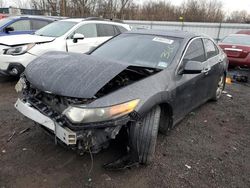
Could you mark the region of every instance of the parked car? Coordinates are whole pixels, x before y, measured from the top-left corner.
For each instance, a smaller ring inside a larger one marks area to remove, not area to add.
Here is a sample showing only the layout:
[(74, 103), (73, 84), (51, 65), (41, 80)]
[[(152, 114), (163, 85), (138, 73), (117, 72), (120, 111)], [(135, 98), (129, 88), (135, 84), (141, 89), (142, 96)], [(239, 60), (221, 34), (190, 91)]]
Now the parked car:
[(153, 159), (158, 131), (166, 133), (188, 113), (195, 108), (211, 99), (218, 100), (224, 87), (227, 70), (227, 60), (226, 56), (213, 40), (205, 36), (179, 31), (137, 30), (139, 31), (127, 32), (119, 35), (101, 45), (88, 54), (83, 54), (59, 52), (48, 52), (35, 60), (27, 66), (24, 74), (16, 85), (16, 89), (20, 96), (15, 105), (16, 109), (21, 113), (53, 133), (59, 141), (72, 148), (77, 149), (82, 152), (89, 152), (96, 153), (107, 146), (110, 139), (114, 139), (123, 128), (128, 132), (130, 150), (134, 160), (143, 164), (149, 164)]
[(237, 34), (245, 34), (250, 35), (250, 29), (244, 29), (246, 30), (241, 30), (236, 33)]
[(224, 51), (227, 54), (229, 62), (230, 67), (234, 67), (238, 66), (243, 67), (250, 67), (250, 35), (242, 34), (231, 34), (224, 38), (219, 44), (219, 45)]
[(7, 17), (9, 16), (6, 14), (1, 14), (0, 12), (0, 20)]
[[(0, 20), (0, 36), (16, 35), (25, 34), (30, 34), (43, 27), (57, 20), (59, 19), (57, 19), (52, 17), (38, 16), (12, 16)], [(0, 40), (1, 42), (1, 37)]]
[(126, 31), (131, 30), (129, 25), (117, 22), (95, 19), (91, 18), (89, 19), (71, 19), (61, 20), (48, 25), (37, 31), (32, 35), (24, 35), (4, 37), (0, 37), (0, 73), (7, 75), (17, 76), (21, 74), (25, 68), (27, 64), (39, 56), (51, 50), (60, 51), (73, 52), (86, 53), (86, 52), (114, 36)]

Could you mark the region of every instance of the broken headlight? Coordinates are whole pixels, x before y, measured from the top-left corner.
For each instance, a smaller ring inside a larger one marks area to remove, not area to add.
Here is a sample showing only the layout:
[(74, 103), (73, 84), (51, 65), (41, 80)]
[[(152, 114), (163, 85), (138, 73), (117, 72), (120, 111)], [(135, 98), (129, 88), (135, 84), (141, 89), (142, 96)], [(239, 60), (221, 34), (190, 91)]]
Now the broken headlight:
[(15, 86), (15, 89), (17, 93), (20, 93), (22, 90), (27, 88), (27, 87), (26, 83), (25, 78), (21, 77)]
[(4, 54), (7, 55), (21, 55), (25, 53), (31, 49), (33, 47), (34, 47), (35, 44), (33, 43), (25, 45), (24, 45), (12, 47), (7, 49), (4, 49)]
[(72, 123), (87, 123), (105, 121), (121, 117), (131, 112), (135, 109), (139, 102), (139, 98), (128, 102), (108, 107), (100, 108), (95, 108), (73, 107), (71, 106), (66, 109), (63, 113)]

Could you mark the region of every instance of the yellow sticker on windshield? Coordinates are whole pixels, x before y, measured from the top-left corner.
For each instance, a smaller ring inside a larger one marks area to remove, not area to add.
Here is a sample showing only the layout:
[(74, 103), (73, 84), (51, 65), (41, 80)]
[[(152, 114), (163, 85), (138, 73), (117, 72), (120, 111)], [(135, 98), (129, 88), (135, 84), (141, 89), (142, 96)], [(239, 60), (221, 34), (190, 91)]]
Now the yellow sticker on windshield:
[(158, 42), (164, 43), (167, 44), (173, 44), (174, 40), (169, 39), (160, 37), (155, 37), (153, 40), (153, 41)]

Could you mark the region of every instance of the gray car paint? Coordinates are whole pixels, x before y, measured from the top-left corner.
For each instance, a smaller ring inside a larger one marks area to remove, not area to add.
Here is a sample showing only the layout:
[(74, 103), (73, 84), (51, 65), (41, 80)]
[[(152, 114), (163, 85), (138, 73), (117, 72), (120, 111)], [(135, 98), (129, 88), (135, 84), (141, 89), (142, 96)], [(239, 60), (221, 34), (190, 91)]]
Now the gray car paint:
[(128, 67), (128, 65), (115, 62), (98, 58), (83, 54), (60, 52), (48, 52), (35, 60), (26, 67), (25, 73), (27, 80), (38, 89), (52, 93), (58, 95), (79, 98), (93, 98), (97, 91), (99, 91), (105, 84), (122, 71)]
[[(101, 107), (114, 105), (135, 99), (140, 99), (139, 104), (135, 110), (142, 116), (155, 106), (155, 105), (165, 103), (172, 107), (174, 123), (178, 122), (184, 115), (207, 100), (212, 97), (211, 94), (215, 89), (220, 75), (226, 71), (226, 57), (221, 53), (213, 59), (212, 68), (208, 76), (203, 73), (195, 74), (177, 74), (179, 66), (178, 66), (181, 62), (181, 58), (186, 48), (190, 41), (203, 36), (182, 32), (140, 31), (136, 31), (131, 33), (143, 34), (147, 34), (179, 37), (183, 38), (182, 45), (173, 61), (167, 69), (136, 82), (95, 100), (88, 105), (88, 107)], [(28, 80), (37, 84), (42, 89), (49, 89), (53, 92), (58, 86), (54, 80), (52, 85), (47, 81), (45, 76), (41, 81), (37, 75), (40, 70), (49, 71), (47, 72), (55, 75), (50, 78), (55, 79), (61, 74), (59, 70), (61, 65), (57, 61), (53, 71), (48, 70), (46, 66), (38, 68), (35, 66), (31, 65), (34, 73), (29, 75), (30, 69), (28, 65), (25, 75), (28, 76)], [(80, 89), (85, 97), (89, 97), (113, 77), (126, 68), (126, 65), (114, 67), (112, 62), (112, 65), (110, 69), (111, 76), (106, 74), (103, 77), (103, 82), (96, 86), (95, 83), (89, 88), (94, 89), (89, 92), (84, 89), (84, 91), (79, 88), (79, 90), (69, 89), (74, 86), (65, 86), (68, 91), (61, 91), (56, 93), (72, 95), (72, 92), (77, 93)], [(73, 83), (77, 83), (84, 79), (95, 79), (95, 76), (103, 72), (103, 68), (109, 65), (104, 62), (105, 66), (100, 69), (94, 64), (92, 65), (99, 69), (84, 77), (80, 77), (72, 72), (65, 70), (64, 74), (69, 74), (64, 78), (72, 79), (73, 76), (76, 81), (72, 81)], [(80, 66), (81, 64), (77, 61), (83, 62), (87, 62), (88, 56), (84, 56), (85, 60), (80, 58), (81, 57), (75, 54), (70, 54), (69, 57), (65, 54), (60, 54), (62, 60), (65, 62), (64, 58)], [(43, 57), (46, 64), (49, 65), (48, 61), (52, 64), (53, 58), (51, 59)], [(40, 81), (46, 82), (48, 86), (43, 85), (43, 83), (39, 84)], [(70, 64), (66, 63), (68, 68), (70, 68)], [(51, 53), (49, 57), (53, 57), (53, 53)], [(85, 85), (77, 85), (82, 88)], [(101, 59), (98, 65), (102, 64)], [(79, 93), (74, 96), (81, 96)], [(202, 98), (196, 97), (202, 95)], [(217, 62), (222, 59), (221, 63)], [(211, 59), (207, 61), (212, 61)]]

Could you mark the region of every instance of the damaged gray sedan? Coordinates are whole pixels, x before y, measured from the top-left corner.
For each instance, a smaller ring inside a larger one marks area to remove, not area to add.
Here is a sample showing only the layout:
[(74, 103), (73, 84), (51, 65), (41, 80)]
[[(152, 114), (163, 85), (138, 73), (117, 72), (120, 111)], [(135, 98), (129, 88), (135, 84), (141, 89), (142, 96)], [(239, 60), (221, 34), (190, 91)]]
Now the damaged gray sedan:
[(127, 132), (130, 161), (148, 164), (153, 160), (158, 131), (166, 133), (188, 113), (195, 108), (209, 100), (218, 100), (224, 87), (227, 68), (227, 60), (225, 55), (212, 39), (205, 36), (179, 31), (168, 31), (142, 30), (122, 34), (109, 40), (88, 54), (82, 54), (58, 52), (49, 52), (38, 58), (28, 65), (23, 75), (17, 84), (16, 89), (20, 96), (15, 105), (16, 109), (26, 116), (54, 134), (57, 141), (62, 142), (68, 146), (81, 152), (91, 152), (96, 153), (107, 147), (111, 139), (115, 139), (121, 130)]

